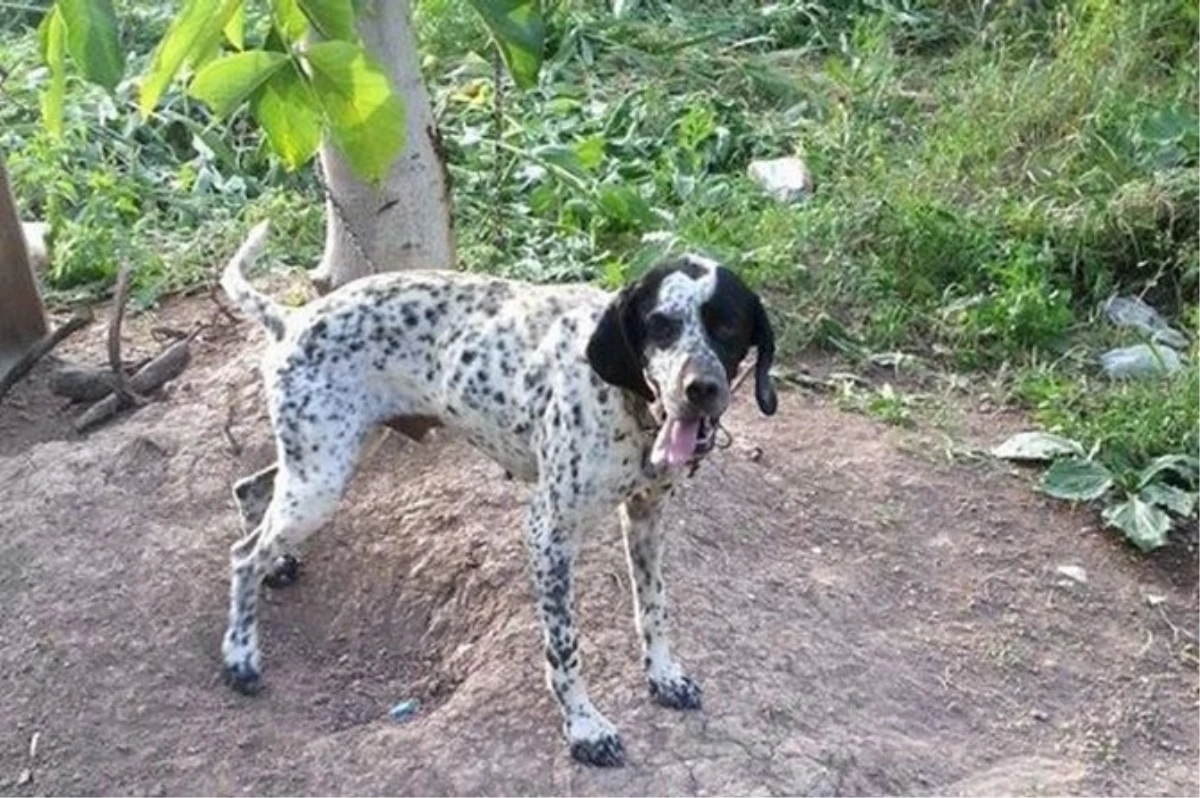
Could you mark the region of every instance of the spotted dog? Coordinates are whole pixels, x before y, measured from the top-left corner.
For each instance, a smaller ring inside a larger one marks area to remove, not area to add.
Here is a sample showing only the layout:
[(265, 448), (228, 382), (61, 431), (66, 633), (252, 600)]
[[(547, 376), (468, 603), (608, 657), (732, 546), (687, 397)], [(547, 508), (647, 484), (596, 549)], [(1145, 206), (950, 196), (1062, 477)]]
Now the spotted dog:
[(333, 514), (369, 430), (385, 420), (406, 430), (440, 424), (458, 432), (512, 475), (533, 485), (525, 528), (551, 689), (561, 708), (572, 756), (600, 767), (620, 765), (625, 755), (616, 729), (593, 705), (583, 676), (574, 609), (572, 566), (583, 537), (617, 509), (626, 547), (650, 695), (661, 705), (684, 710), (701, 707), (701, 690), (671, 655), (661, 565), (663, 549), (660, 520), (665, 501), (683, 470), (712, 451), (719, 419), (730, 403), (730, 383), (751, 347), (756, 348), (755, 394), (763, 414), (776, 412), (776, 396), (768, 373), (774, 352), (773, 331), (759, 299), (733, 272), (706, 258), (690, 256), (659, 265), (614, 296), (589, 286), (539, 286), (456, 272), (400, 272), (361, 278), (300, 309), (282, 308), (248, 285), (242, 271), (264, 248), (266, 224), (257, 226), (226, 268), (221, 285), (241, 310), (264, 325), (270, 341), (261, 366), (277, 447), (277, 463), (235, 485), (246, 535), (232, 547), (229, 624), (223, 640), (224, 671), (233, 688), (248, 694), (259, 690), (261, 663), (257, 635), (258, 585), (287, 585), (299, 574), (298, 546)]

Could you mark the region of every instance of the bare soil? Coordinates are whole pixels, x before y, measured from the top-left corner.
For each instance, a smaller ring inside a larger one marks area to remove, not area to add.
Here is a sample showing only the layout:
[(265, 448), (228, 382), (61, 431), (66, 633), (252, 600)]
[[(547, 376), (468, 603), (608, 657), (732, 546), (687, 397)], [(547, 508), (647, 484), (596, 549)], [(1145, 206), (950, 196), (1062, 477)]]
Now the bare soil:
[[(708, 461), (669, 510), (668, 577), (677, 652), (705, 688), (705, 710), (684, 715), (652, 705), (641, 680), (626, 568), (615, 522), (587, 537), (579, 572), (585, 667), (598, 705), (621, 729), (630, 759), (623, 770), (592, 770), (570, 761), (547, 689), (520, 533), (524, 489), (459, 441), (434, 434), (425, 445), (386, 436), (365, 462), (335, 523), (310, 541), (301, 583), (267, 595), (263, 617), (266, 692), (252, 699), (235, 695), (219, 681), (218, 652), (226, 605), (228, 546), (239, 533), (230, 484), (271, 461), (272, 451), (257, 373), (259, 332), (216, 316), (207, 301), (192, 299), (128, 321), (130, 358), (155, 352), (148, 328), (216, 320), (196, 341), (192, 365), (160, 400), (81, 438), (70, 433), (71, 409), (45, 387), (54, 361), (46, 361), (0, 405), (0, 792), (21, 795), (110, 794), (959, 794), (1198, 794), (1197, 562), (1185, 546), (1143, 559), (1097, 528), (1092, 514), (1043, 499), (1029, 489), (1030, 475), (992, 463), (952, 464), (937, 433), (901, 433), (835, 407), (822, 397), (788, 391), (775, 418), (761, 418), (744, 396), (727, 422), (735, 441)], [(989, 444), (1021, 423), (1014, 415), (964, 413), (957, 426), (968, 443)], [(58, 353), (76, 361), (104, 363), (99, 322)], [(403, 725), (388, 718), (389, 707), (408, 697), (422, 701), (420, 713)], [(1055, 572), (1063, 564), (1086, 569), (1085, 584)]]

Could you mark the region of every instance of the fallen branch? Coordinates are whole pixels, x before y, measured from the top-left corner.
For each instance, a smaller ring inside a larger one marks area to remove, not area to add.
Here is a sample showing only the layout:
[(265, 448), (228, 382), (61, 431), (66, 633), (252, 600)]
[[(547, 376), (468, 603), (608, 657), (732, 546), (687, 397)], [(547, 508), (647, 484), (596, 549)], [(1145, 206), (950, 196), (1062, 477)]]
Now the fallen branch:
[[(59, 367), (52, 375), (49, 386), (51, 391), (57, 395), (65, 397), (77, 402), (93, 402), (103, 398), (114, 391), (112, 373), (108, 368), (96, 368), (67, 364)], [(150, 362), (150, 358), (143, 358), (130, 364), (123, 366), (124, 373), (128, 376), (133, 374)]]
[[(152, 392), (179, 375), (187, 365), (190, 359), (190, 338), (176, 342), (166, 349), (133, 375), (128, 382), (129, 389), (136, 394), (146, 394)], [(75, 432), (82, 432), (116, 414), (124, 406), (120, 397), (114, 393), (100, 400), (75, 420), (74, 426)]]
[(121, 327), (129, 291), (130, 271), (128, 264), (122, 264), (119, 270), (114, 296), (114, 308), (113, 317), (108, 329), (107, 348), (112, 378), (112, 387), (120, 402), (126, 404), (141, 405), (147, 401), (132, 389), (123, 369), (121, 357)]
[(91, 310), (87, 309), (83, 312), (75, 315), (62, 325), (33, 344), (17, 362), (0, 379), (0, 399), (30, 371), (37, 361), (48, 353), (63, 340), (89, 323), (93, 317)]

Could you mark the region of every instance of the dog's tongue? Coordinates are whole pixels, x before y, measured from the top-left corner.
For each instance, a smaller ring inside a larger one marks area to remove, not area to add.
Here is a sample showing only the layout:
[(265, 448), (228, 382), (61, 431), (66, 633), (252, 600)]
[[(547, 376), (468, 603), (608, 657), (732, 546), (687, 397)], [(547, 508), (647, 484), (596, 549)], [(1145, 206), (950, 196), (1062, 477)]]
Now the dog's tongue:
[(668, 418), (659, 432), (652, 449), (650, 461), (652, 465), (659, 466), (666, 465), (674, 469), (683, 465), (694, 455), (700, 425), (699, 420), (689, 421)]

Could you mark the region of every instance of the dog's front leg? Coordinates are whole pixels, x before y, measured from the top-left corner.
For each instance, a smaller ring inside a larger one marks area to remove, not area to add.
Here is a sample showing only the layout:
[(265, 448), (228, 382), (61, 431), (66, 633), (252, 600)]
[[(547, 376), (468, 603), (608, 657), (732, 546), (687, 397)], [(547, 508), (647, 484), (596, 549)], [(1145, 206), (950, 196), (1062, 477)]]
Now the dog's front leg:
[(555, 507), (548, 487), (543, 485), (536, 490), (531, 503), (527, 524), (527, 540), (531, 555), (537, 606), (543, 631), (548, 681), (563, 713), (565, 730), (573, 758), (585, 763), (600, 766), (620, 766), (624, 760), (623, 746), (615, 728), (592, 704), (581, 669), (578, 633), (574, 620), (573, 561), (579, 547), (580, 522), (577, 514)]
[(658, 704), (677, 709), (698, 709), (701, 705), (701, 688), (694, 680), (684, 674), (677, 662), (672, 658), (668, 636), (666, 597), (661, 570), (663, 543), (660, 524), (662, 497), (639, 497), (630, 498), (620, 506), (619, 513), (631, 578), (634, 586), (635, 620), (642, 637), (645, 670), (651, 695)]

